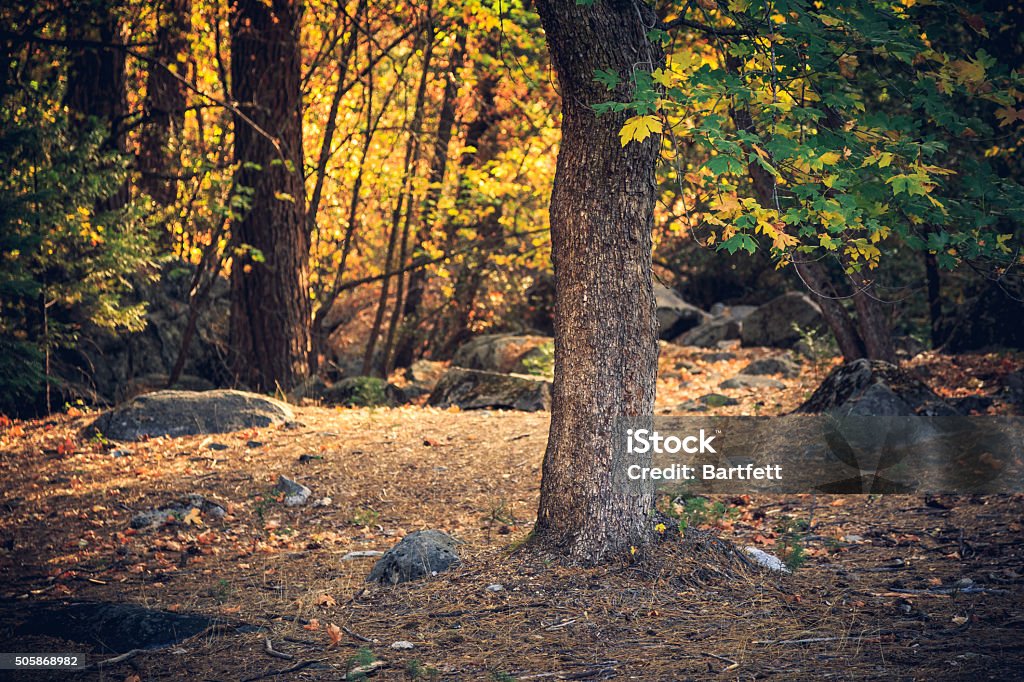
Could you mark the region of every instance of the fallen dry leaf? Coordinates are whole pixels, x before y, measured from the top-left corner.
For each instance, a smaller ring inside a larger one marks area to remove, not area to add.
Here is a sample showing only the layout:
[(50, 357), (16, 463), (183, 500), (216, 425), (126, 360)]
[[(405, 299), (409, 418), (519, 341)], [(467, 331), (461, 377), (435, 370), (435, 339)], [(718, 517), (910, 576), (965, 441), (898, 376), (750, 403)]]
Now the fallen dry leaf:
[(341, 628), (332, 623), (327, 625), (326, 631), (330, 641), (330, 646), (337, 646), (341, 642), (342, 634)]

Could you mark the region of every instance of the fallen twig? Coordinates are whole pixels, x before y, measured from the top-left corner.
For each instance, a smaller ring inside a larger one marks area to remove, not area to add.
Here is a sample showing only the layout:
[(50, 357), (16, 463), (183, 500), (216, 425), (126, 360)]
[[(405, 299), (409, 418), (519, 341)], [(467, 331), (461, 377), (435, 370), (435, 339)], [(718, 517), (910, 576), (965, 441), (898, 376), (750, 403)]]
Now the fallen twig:
[(547, 606), (548, 602), (533, 602), (525, 604), (508, 604), (489, 608), (460, 610), (447, 612), (426, 614), (431, 618), (445, 618), (476, 614), (498, 613), (513, 610), (517, 608), (529, 608)]
[(345, 626), (342, 626), (341, 629), (344, 633), (357, 640), (364, 642), (371, 643), (375, 643), (375, 640), (364, 636), (357, 633)]
[(791, 645), (829, 642), (850, 639), (849, 637), (816, 637), (812, 638), (808, 638), (788, 640), (756, 640), (752, 643), (762, 645)]
[(739, 663), (732, 659), (709, 652), (701, 652), (705, 655), (729, 664), (724, 668), (719, 672), (727, 672), (735, 669), (739, 667)]
[[(94, 666), (96, 669), (100, 669), (126, 661), (141, 653), (148, 651), (146, 649), (137, 648), (111, 658), (95, 663)], [(150, 651), (160, 651), (158, 650), (148, 650)]]
[(269, 637), (264, 637), (264, 651), (270, 656), (284, 660), (294, 660), (294, 655), (275, 650)]
[(346, 673), (344, 679), (361, 679), (381, 668), (386, 666), (386, 662), (381, 660), (377, 660), (367, 664), (353, 668)]
[(303, 661), (291, 667), (277, 671), (272, 671), (255, 676), (243, 679), (242, 682), (255, 682), (264, 679), (292, 673), (302, 670), (314, 664), (321, 662), (322, 659), (312, 659), (310, 660)]

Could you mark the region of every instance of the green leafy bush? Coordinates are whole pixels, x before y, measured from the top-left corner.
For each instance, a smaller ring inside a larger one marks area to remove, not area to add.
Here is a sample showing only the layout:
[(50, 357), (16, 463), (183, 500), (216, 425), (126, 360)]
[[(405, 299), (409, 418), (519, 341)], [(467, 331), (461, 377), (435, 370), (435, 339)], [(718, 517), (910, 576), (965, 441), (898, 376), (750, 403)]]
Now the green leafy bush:
[(105, 144), (108, 134), (103, 124), (70, 125), (56, 95), (34, 82), (27, 88), (0, 92), (0, 166), (6, 169), (0, 176), (0, 358), (0, 411), (27, 416), (43, 407), (41, 395), (46, 383), (46, 358), (56, 349), (73, 346), (86, 323), (110, 329), (139, 330), (145, 325), (143, 304), (127, 305), (122, 298), (130, 289), (129, 277), (150, 263), (151, 249), (147, 204), (110, 201), (121, 192), (128, 175), (127, 160)]

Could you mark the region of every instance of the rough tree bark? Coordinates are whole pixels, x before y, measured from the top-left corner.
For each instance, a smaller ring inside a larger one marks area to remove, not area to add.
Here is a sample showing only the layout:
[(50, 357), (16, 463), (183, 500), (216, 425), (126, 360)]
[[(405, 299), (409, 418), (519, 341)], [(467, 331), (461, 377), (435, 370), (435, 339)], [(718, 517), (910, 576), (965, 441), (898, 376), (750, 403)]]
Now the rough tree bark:
[[(238, 107), (255, 125), (234, 115), (236, 184), (254, 189), (250, 209), (232, 228), (232, 242), (235, 252), (231, 275), (231, 310), (230, 335), (236, 380), (258, 390), (288, 389), (307, 373), (310, 342), (310, 303), (307, 280), (310, 237), (306, 227), (302, 159), (299, 23), (302, 11), (301, 4), (293, 0), (235, 0), (231, 17), (231, 69), (232, 93)], [(261, 251), (264, 260), (254, 258), (250, 247)]]
[(625, 470), (624, 453), (612, 438), (617, 417), (626, 416), (646, 420), (653, 414), (658, 348), (651, 261), (653, 210), (656, 196), (655, 167), (659, 145), (657, 138), (621, 147), (618, 134), (627, 114), (597, 116), (590, 106), (607, 99), (628, 97), (627, 86), (611, 95), (592, 78), (596, 69), (614, 70), (628, 81), (634, 67), (656, 68), (664, 59), (644, 35), (656, 18), (648, 6), (636, 0), (600, 0), (588, 7), (571, 0), (541, 0), (537, 4), (561, 89), (563, 107), (562, 138), (550, 208), (552, 251), (556, 280), (555, 367), (550, 434), (543, 464), (540, 507), (533, 542), (573, 563), (594, 564), (635, 547), (641, 549), (652, 540), (653, 487), (637, 482), (626, 484), (619, 469)]
[(186, 85), (170, 71), (175, 68), (180, 72), (183, 63), (178, 59), (189, 49), (188, 38), (191, 28), (192, 0), (169, 0), (158, 11), (159, 20), (153, 57), (157, 63), (149, 63), (145, 109), (146, 122), (142, 127), (139, 144), (138, 164), (141, 172), (140, 187), (161, 205), (166, 206), (174, 202), (177, 196), (177, 182), (174, 177), (180, 165), (171, 148), (172, 141), (183, 127), (187, 98)]

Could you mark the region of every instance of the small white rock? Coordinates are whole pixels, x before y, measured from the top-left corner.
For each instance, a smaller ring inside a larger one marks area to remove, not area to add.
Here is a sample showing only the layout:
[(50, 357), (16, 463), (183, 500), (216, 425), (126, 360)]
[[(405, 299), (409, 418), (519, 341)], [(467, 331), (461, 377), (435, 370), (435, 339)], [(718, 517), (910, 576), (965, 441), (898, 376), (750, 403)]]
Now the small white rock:
[(349, 560), (358, 558), (379, 557), (383, 555), (384, 551), (372, 550), (361, 550), (357, 551), (351, 551), (342, 556), (340, 560)]
[(752, 546), (748, 546), (743, 549), (751, 558), (755, 563), (774, 572), (787, 573), (791, 573), (790, 569), (785, 566), (784, 562), (777, 557)]
[(486, 587), (487, 591), (498, 592), (504, 590), (504, 586), (501, 584), (491, 584)]
[(321, 507), (325, 507), (330, 506), (333, 502), (332, 497), (325, 497), (318, 499), (314, 502), (314, 506)]
[(416, 647), (412, 642), (401, 640), (395, 642), (390, 645), (392, 649), (405, 650), (413, 649)]

